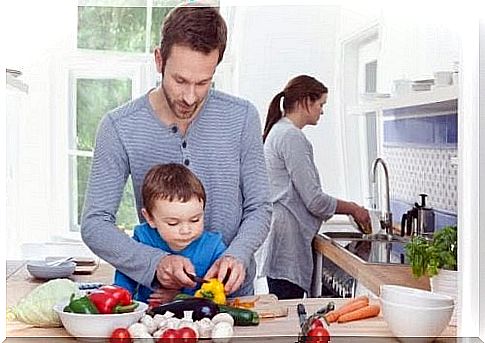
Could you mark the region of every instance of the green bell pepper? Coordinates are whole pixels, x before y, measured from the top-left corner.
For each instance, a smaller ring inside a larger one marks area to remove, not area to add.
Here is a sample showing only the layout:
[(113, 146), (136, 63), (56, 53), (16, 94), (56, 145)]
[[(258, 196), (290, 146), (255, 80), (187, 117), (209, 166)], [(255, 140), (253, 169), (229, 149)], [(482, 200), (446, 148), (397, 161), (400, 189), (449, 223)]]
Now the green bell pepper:
[(99, 312), (96, 307), (87, 296), (83, 296), (79, 298), (75, 298), (75, 294), (72, 294), (70, 300), (69, 304), (64, 308), (64, 312), (68, 312), (84, 314), (99, 314)]

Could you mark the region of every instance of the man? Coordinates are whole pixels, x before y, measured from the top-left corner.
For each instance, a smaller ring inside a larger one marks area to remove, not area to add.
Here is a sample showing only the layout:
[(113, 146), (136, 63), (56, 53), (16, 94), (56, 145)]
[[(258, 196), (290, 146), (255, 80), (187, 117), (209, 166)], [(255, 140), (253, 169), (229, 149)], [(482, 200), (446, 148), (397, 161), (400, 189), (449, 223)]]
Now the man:
[(217, 65), (222, 59), (226, 47), (227, 28), (217, 9), (209, 7), (176, 7), (167, 17), (163, 25), (161, 46), (154, 51), (157, 69), (163, 76), (161, 86), (109, 113), (102, 120), (98, 129), (91, 173), (89, 181), (81, 229), (82, 238), (92, 251), (134, 280), (145, 286), (173, 290), (196, 285), (185, 273), (194, 273), (194, 267), (190, 261), (180, 256), (171, 255), (135, 242), (116, 228), (115, 217), (128, 176), (132, 178), (138, 213), (142, 207), (140, 192), (143, 179), (150, 166), (161, 163), (182, 163), (191, 169), (202, 181), (207, 192), (207, 202), (205, 216), (205, 229), (221, 232), (228, 249), (211, 267), (205, 277), (216, 277), (225, 281), (225, 293), (239, 295), (252, 294), (255, 271), (254, 253), (267, 236), (271, 214), (268, 183), (262, 146), (259, 116), (254, 106), (247, 101), (209, 89)]

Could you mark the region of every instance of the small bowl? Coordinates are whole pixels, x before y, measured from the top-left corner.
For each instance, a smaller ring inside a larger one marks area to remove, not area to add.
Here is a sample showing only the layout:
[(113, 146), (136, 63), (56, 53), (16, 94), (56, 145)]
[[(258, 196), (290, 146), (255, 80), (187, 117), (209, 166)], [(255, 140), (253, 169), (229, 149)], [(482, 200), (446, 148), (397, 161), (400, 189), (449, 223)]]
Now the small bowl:
[(386, 301), (381, 298), (382, 313), (384, 318), (393, 334), (397, 337), (425, 337), (430, 340), (440, 335), (444, 329), (448, 326), (453, 312), (454, 306), (440, 307), (434, 307), (412, 306)]
[(56, 266), (50, 266), (44, 261), (29, 261), (26, 266), (30, 274), (35, 277), (41, 279), (46, 279), (65, 278), (71, 276), (74, 272), (76, 267), (76, 263), (72, 261), (66, 262), (60, 265)]
[(127, 328), (138, 321), (145, 313), (148, 307), (147, 303), (138, 302), (139, 306), (133, 312), (117, 314), (81, 314), (66, 312), (62, 311), (69, 302), (62, 302), (54, 306), (54, 311), (57, 312), (64, 327), (69, 334), (75, 337), (86, 337), (91, 338), (106, 337), (110, 337), (113, 331), (117, 328)]
[(394, 303), (422, 307), (448, 307), (454, 305), (454, 301), (452, 297), (442, 294), (440, 294), (424, 290), (396, 285), (381, 285), (380, 290), (380, 295), (381, 299)]

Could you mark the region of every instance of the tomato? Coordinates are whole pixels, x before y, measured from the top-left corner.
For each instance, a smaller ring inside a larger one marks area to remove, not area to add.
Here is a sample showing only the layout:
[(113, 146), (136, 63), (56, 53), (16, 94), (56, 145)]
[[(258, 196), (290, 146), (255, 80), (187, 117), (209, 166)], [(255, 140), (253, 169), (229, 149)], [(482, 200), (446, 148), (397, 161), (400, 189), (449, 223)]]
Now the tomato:
[(109, 340), (110, 343), (130, 343), (133, 341), (130, 333), (127, 329), (123, 328), (116, 328), (112, 333)]
[(179, 342), (186, 343), (195, 343), (197, 340), (197, 335), (193, 328), (187, 327), (183, 327), (177, 330), (180, 338)]
[(309, 330), (319, 327), (325, 327), (321, 319), (317, 318), (316, 318), (311, 322)]
[(312, 329), (307, 332), (307, 337), (306, 342), (317, 343), (326, 343), (330, 342), (330, 334), (326, 328), (322, 326), (323, 327), (316, 327)]
[(175, 329), (166, 329), (162, 334), (162, 335), (157, 341), (157, 343), (178, 343), (180, 342), (180, 338), (179, 331)]

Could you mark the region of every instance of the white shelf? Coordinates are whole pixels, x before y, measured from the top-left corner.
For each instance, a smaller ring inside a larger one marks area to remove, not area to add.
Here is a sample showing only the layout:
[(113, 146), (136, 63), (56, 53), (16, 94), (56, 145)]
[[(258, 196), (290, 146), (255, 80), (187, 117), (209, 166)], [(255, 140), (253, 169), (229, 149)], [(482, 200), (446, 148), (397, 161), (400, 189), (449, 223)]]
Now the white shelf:
[[(433, 110), (446, 112), (449, 108), (449, 104), (445, 103), (454, 100), (458, 99), (459, 91), (459, 87), (455, 85), (451, 86), (445, 87), (436, 87), (432, 90), (428, 91), (413, 91), (403, 96), (372, 100), (373, 101), (364, 101), (360, 104), (356, 106), (351, 106), (347, 107), (347, 113), (358, 115), (364, 115), (371, 112), (384, 111), (413, 107), (431, 105)], [(432, 104), (443, 103), (443, 108), (438, 108), (441, 106)]]
[(21, 91), (25, 93), (28, 93), (28, 89), (29, 89), (28, 85), (21, 80), (13, 76), (9, 73), (6, 73), (6, 82), (7, 86), (10, 86)]

